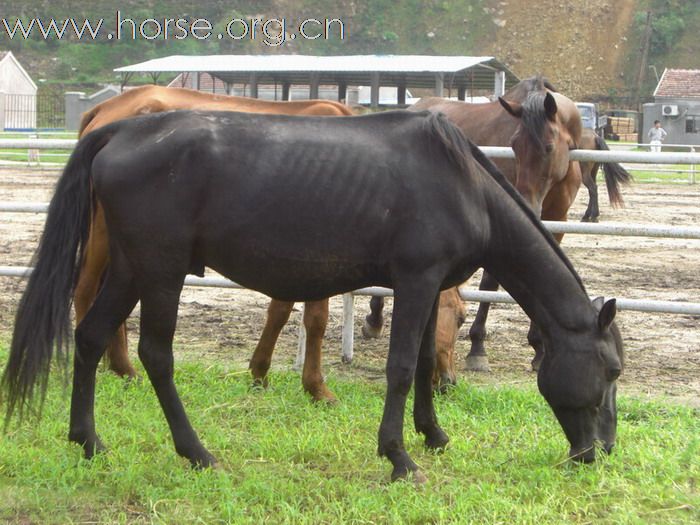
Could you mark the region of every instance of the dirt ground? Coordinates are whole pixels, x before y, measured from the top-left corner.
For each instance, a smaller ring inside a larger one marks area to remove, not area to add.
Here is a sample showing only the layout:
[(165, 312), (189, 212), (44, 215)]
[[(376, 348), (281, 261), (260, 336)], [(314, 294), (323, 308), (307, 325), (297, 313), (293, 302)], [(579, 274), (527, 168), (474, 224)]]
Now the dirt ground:
[[(700, 241), (581, 235), (567, 235), (563, 245), (591, 294), (639, 299), (679, 300), (700, 303)], [(673, 401), (700, 407), (700, 316), (696, 316), (620, 311), (617, 318), (626, 345), (627, 363), (620, 384), (620, 395), (667, 397)], [(189, 287), (183, 291), (176, 341), (177, 359), (225, 362), (244, 371), (264, 321), (268, 299), (257, 292)], [(468, 304), (468, 321), (461, 330), (457, 348), (460, 374), (459, 380), (480, 383), (535, 384), (535, 375), (528, 369), (532, 353), (526, 342), (528, 319), (516, 305), (493, 305), (489, 319), (487, 344), (492, 370), (489, 374), (465, 373), (463, 362), (468, 349), (468, 328), (476, 309), (476, 304)], [(625, 209), (610, 209), (603, 184), (601, 184), (601, 221), (700, 226), (700, 185), (678, 184), (637, 184), (624, 189)], [(373, 341), (364, 340), (361, 335), (361, 323), (368, 310), (368, 298), (358, 297), (355, 301), (355, 358), (351, 365), (341, 363), (340, 354), (342, 302), (338, 297), (331, 300), (331, 315), (324, 345), (325, 372), (328, 377), (351, 377), (361, 375), (372, 380), (382, 380), (388, 337)], [(0, 224), (0, 265), (27, 266), (46, 218), (44, 214), (2, 213)], [(2, 168), (0, 172), (0, 201), (49, 201), (57, 173)], [(25, 282), (18, 278), (0, 277), (0, 340), (9, 341), (14, 313)], [(272, 369), (292, 368), (296, 352), (300, 313), (296, 309), (279, 340)], [(584, 187), (570, 213), (570, 220), (579, 221), (589, 197)], [(135, 348), (137, 334), (135, 316), (129, 321), (131, 347)], [(477, 287), (478, 274), (470, 282)], [(387, 314), (392, 309), (390, 299), (387, 303)]]

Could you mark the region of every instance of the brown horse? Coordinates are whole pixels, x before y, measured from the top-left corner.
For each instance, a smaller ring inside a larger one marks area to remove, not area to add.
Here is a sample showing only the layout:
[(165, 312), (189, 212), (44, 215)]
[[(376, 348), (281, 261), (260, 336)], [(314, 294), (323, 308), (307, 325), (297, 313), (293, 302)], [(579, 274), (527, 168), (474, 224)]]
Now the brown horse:
[[(352, 111), (343, 104), (326, 100), (276, 102), (240, 97), (214, 95), (182, 88), (168, 88), (151, 85), (131, 89), (98, 105), (83, 115), (79, 133), (81, 137), (90, 132), (117, 120), (145, 114), (184, 109), (219, 110), (297, 115), (338, 116), (352, 115)], [(84, 318), (96, 296), (109, 261), (108, 237), (102, 208), (98, 203), (94, 212), (90, 233), (74, 297), (77, 323)], [(304, 313), (304, 323), (307, 331), (306, 356), (302, 377), (303, 386), (315, 400), (334, 400), (333, 394), (325, 385), (320, 368), (321, 346), (328, 315), (328, 300), (306, 302)], [(250, 363), (251, 372), (256, 382), (263, 383), (270, 366), (272, 353), (279, 334), (288, 319), (293, 307), (293, 302), (271, 300), (265, 327)], [(122, 325), (108, 347), (107, 354), (110, 369), (119, 375), (132, 377), (136, 374), (128, 356), (125, 325)]]
[[(598, 192), (596, 180), (599, 169), (601, 163), (593, 161), (580, 161), (582, 180), (589, 193), (589, 202), (581, 222), (598, 222), (599, 214)], [(620, 191), (620, 183), (628, 184), (632, 179), (632, 175), (618, 163), (602, 163), (610, 205), (616, 207), (623, 206), (623, 200)], [(605, 151), (610, 149), (605, 140), (589, 128), (584, 128), (578, 149)]]
[[(544, 79), (538, 76), (520, 82), (495, 103), (472, 104), (433, 97), (420, 100), (410, 110), (428, 110), (445, 114), (471, 140), (480, 146), (512, 146), (516, 159), (496, 159), (495, 163), (542, 220), (566, 221), (568, 210), (575, 198), (581, 183), (581, 172), (578, 162), (569, 161), (569, 151), (576, 147), (581, 138), (582, 124), (578, 110), (572, 101), (559, 93)], [(485, 325), (490, 303), (481, 303), (470, 332), (472, 346), (467, 358), (467, 369), (486, 372), (489, 368), (483, 342), (485, 338)], [(372, 298), (371, 312), (366, 321), (366, 334), (376, 331), (381, 324), (381, 298)], [(542, 338), (537, 327), (532, 323), (527, 339), (535, 350), (534, 369), (538, 366), (543, 354)], [(496, 290), (499, 284), (485, 271), (480, 286), (480, 290)], [(559, 234), (555, 238), (560, 242), (563, 235)]]

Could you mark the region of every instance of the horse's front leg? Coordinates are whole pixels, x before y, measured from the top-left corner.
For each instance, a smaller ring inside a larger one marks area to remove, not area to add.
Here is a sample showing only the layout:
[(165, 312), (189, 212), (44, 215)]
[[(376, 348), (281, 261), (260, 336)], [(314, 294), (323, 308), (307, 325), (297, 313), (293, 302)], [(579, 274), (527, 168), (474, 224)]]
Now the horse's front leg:
[(370, 303), (370, 313), (366, 316), (362, 331), (364, 337), (369, 338), (378, 338), (382, 335), (384, 321), (383, 314), (384, 302), (384, 298), (380, 296), (372, 296)]
[[(405, 450), (403, 438), (403, 427), (406, 399), (415, 376), (418, 356), (424, 332), (433, 313), (438, 294), (438, 287), (420, 283), (418, 277), (414, 282), (408, 281), (402, 286), (395, 286), (395, 297), (388, 360), (386, 369), (387, 389), (383, 418), (379, 429), (378, 450), (379, 455), (387, 457), (393, 466), (391, 480), (404, 478), (413, 473), (417, 482), (425, 482), (425, 477)], [(422, 367), (421, 378), (430, 367)], [(427, 375), (428, 390), (430, 389), (431, 375)]]
[[(486, 335), (486, 322), (491, 303), (486, 302), (482, 302), (479, 306), (477, 313), (469, 331), (471, 343), (471, 347), (466, 359), (466, 369), (471, 371), (482, 372), (489, 372), (490, 370), (488, 359), (485, 351), (484, 342)], [(479, 289), (482, 291), (496, 291), (499, 285), (495, 278), (484, 270)]]
[(306, 340), (305, 357), (302, 375), (302, 381), (304, 388), (312, 397), (314, 401), (324, 401), (332, 403), (337, 399), (326, 385), (323, 376), (321, 366), (322, 355), (321, 350), (328, 319), (329, 309), (329, 300), (325, 299), (320, 301), (306, 302), (304, 312), (304, 324), (307, 336)]

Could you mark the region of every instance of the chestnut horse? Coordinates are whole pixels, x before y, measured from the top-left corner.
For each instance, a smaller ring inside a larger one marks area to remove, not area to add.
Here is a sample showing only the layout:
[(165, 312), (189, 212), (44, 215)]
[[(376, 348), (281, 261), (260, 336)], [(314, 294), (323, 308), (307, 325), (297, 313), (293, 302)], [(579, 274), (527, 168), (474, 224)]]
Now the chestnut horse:
[[(347, 106), (333, 101), (323, 100), (313, 100), (282, 102), (266, 101), (244, 97), (222, 96), (181, 88), (172, 88), (150, 85), (132, 89), (97, 105), (83, 115), (79, 133), (81, 137), (92, 131), (115, 121), (139, 115), (186, 109), (239, 111), (243, 112), (317, 116), (341, 116), (354, 114)], [(97, 294), (109, 261), (108, 237), (102, 208), (98, 202), (95, 211), (74, 298), (77, 324), (83, 319)], [(334, 396), (326, 386), (320, 368), (321, 346), (328, 315), (328, 300), (307, 302), (304, 311), (304, 324), (307, 332), (306, 357), (302, 378), (303, 386), (315, 400), (333, 400)], [(271, 356), (280, 331), (287, 321), (295, 303), (273, 299), (269, 305), (266, 323), (250, 364), (253, 380), (263, 384), (271, 363)], [(128, 356), (125, 325), (121, 325), (108, 347), (107, 356), (110, 369), (119, 375), (132, 377), (136, 374)]]
[[(601, 163), (593, 161), (580, 161), (582, 180), (589, 193), (589, 202), (581, 222), (598, 222), (599, 214), (598, 190), (596, 180), (599, 169)], [(632, 175), (619, 164), (607, 162), (602, 164), (609, 200), (612, 207), (624, 206), (619, 187), (620, 183), (628, 184), (632, 179)], [(584, 128), (578, 149), (605, 151), (610, 150), (604, 139), (597, 135), (591, 128)]]
[[(538, 76), (520, 82), (496, 102), (480, 104), (472, 104), (433, 97), (421, 99), (410, 110), (426, 110), (443, 113), (471, 140), (480, 146), (512, 146), (516, 159), (494, 159), (495, 163), (542, 220), (566, 221), (568, 210), (575, 198), (581, 183), (581, 172), (578, 162), (569, 161), (569, 150), (574, 149), (581, 139), (582, 127), (579, 111), (571, 100), (560, 94), (543, 78)], [(489, 367), (484, 347), (485, 325), (490, 303), (481, 303), (476, 317), (470, 330), (471, 348), (467, 358), (467, 370), (487, 371)], [(381, 325), (382, 298), (373, 297), (371, 301), (371, 312), (366, 319), (366, 334), (374, 334)], [(531, 324), (528, 340), (535, 350), (534, 369), (538, 366), (543, 354), (543, 346), (539, 330), (535, 324)], [(480, 290), (496, 290), (499, 283), (486, 271), (480, 285)], [(560, 242), (563, 235), (554, 235)]]

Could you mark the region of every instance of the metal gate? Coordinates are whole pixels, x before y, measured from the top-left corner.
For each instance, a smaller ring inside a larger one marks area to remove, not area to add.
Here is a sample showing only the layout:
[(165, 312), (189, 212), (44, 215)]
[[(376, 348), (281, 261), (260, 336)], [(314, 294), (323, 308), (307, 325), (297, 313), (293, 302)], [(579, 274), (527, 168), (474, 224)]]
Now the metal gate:
[(65, 99), (62, 95), (48, 94), (35, 95), (29, 94), (5, 94), (4, 129), (10, 131), (26, 131), (40, 129), (65, 129)]

